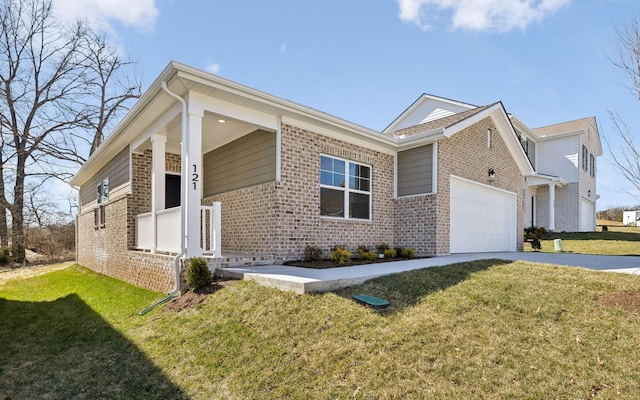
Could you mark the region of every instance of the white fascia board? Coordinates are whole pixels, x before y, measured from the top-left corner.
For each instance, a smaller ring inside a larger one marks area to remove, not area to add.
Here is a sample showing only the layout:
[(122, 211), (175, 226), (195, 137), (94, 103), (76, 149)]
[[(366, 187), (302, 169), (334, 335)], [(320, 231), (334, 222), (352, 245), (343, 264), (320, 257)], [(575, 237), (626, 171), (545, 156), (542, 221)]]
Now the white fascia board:
[(466, 103), (442, 97), (427, 94), (424, 93), (417, 99), (390, 124), (381, 132), (385, 133), (389, 133), (393, 132), (396, 127), (404, 120), (406, 116), (410, 114), (423, 103), (428, 100), (432, 100), (450, 104), (461, 107), (469, 109), (469, 110), (478, 107), (473, 105)]
[(523, 175), (528, 176), (535, 174), (535, 170), (533, 167), (517, 137), (513, 127), (501, 103), (499, 103), (488, 109), (492, 111), (490, 115), (497, 129), (500, 133), (506, 145), (513, 157)]
[(355, 135), (348, 131), (341, 130), (330, 127), (323, 126), (291, 117), (283, 115), (281, 119), (283, 124), (291, 125), (300, 128), (349, 143), (377, 151), (385, 154), (392, 155), (396, 155), (396, 144), (389, 145), (373, 140), (370, 137), (362, 135)]
[(445, 128), (438, 128), (412, 135), (408, 137), (398, 137), (398, 151), (408, 150), (409, 149), (436, 142), (441, 139), (445, 137)]
[(394, 139), (382, 134), (379, 132), (303, 105), (257, 90), (200, 70), (180, 64), (181, 71), (178, 71), (178, 76), (182, 78), (214, 88), (276, 108), (281, 111), (282, 115), (290, 114), (294, 119), (296, 114), (300, 116), (319, 120), (323, 122), (360, 135), (369, 136), (381, 142), (389, 144), (396, 144)]
[(198, 103), (203, 110), (253, 124), (274, 131), (278, 129), (278, 116), (272, 115), (255, 110), (233, 103), (192, 91), (189, 91), (189, 101)]
[(533, 140), (535, 144), (542, 138), (534, 132), (523, 122), (513, 114), (512, 114), (508, 116), (510, 120), (516, 129), (520, 130), (527, 138)]
[(146, 91), (142, 95), (96, 150), (87, 160), (70, 181), (70, 185), (78, 187), (85, 183), (88, 179), (102, 167), (104, 163), (99, 162), (104, 159), (109, 160), (122, 149), (116, 144), (120, 141), (121, 137), (126, 131), (127, 126), (134, 121), (137, 117), (158, 94), (161, 90), (161, 83), (169, 77), (173, 72), (174, 66), (174, 62), (170, 62), (159, 75)]
[(553, 183), (558, 187), (563, 187), (569, 184), (568, 182), (562, 178), (555, 176), (535, 173), (534, 175), (526, 177), (528, 186), (534, 186), (547, 185)]
[(181, 104), (175, 103), (171, 108), (158, 119), (154, 122), (140, 135), (134, 140), (130, 143), (134, 152), (140, 146), (148, 139), (153, 135), (158, 133), (162, 131), (170, 121), (181, 113)]

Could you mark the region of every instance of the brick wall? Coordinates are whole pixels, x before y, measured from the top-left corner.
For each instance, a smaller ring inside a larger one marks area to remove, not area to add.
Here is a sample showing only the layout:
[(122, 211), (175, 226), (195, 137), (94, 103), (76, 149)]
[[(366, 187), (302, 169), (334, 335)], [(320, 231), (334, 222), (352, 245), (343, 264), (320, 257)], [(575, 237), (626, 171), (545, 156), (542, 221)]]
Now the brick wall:
[[(519, 233), (523, 231), (523, 191), (525, 187), (524, 178), (497, 129), (493, 124), (492, 119), (488, 117), (455, 134), (450, 138), (441, 139), (438, 143), (438, 182), (436, 200), (436, 221), (435, 252), (439, 255), (449, 253), (450, 231), (450, 176), (454, 175), (515, 193), (517, 197), (517, 225), (516, 229), (517, 245), (517, 250), (522, 250), (524, 236)], [(489, 183), (487, 173), (489, 168), (493, 168), (496, 174), (496, 181)], [(491, 149), (487, 147), (487, 129), (492, 129)]]
[[(579, 185), (576, 181), (561, 188), (555, 187), (555, 231), (578, 232), (580, 227), (580, 208)], [(537, 203), (536, 216), (538, 225), (549, 229), (549, 190), (548, 186), (540, 186), (537, 190)]]
[[(393, 157), (334, 139), (304, 129), (282, 124), (281, 181), (269, 183), (209, 197), (204, 200), (204, 205), (219, 200), (222, 205), (222, 246), (224, 251), (254, 254), (269, 254), (278, 258), (293, 259), (302, 257), (306, 245), (314, 245), (326, 250), (337, 244), (345, 245), (353, 250), (360, 244), (372, 246), (381, 242), (393, 243)], [(319, 170), (321, 154), (343, 158), (372, 166), (372, 221), (339, 220), (320, 218)]]
[(105, 204), (105, 211), (106, 215), (104, 228), (95, 229), (93, 209), (78, 215), (78, 263), (96, 271), (154, 291), (167, 292), (173, 288), (174, 277), (173, 268), (173, 256), (152, 255), (128, 250), (128, 233), (130, 229), (127, 210), (130, 200), (128, 195), (111, 200)]

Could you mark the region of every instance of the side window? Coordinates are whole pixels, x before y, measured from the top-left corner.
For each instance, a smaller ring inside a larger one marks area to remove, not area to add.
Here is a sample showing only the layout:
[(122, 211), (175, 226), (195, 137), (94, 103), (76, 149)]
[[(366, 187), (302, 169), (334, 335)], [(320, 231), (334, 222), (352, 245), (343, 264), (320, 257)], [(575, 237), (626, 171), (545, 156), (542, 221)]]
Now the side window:
[(95, 229), (104, 228), (106, 224), (106, 220), (105, 203), (108, 202), (109, 196), (109, 178), (105, 178), (102, 182), (97, 185), (96, 193), (96, 197), (98, 205), (96, 209), (94, 209), (94, 225)]
[(582, 148), (582, 167), (586, 172), (588, 169), (588, 157), (589, 153), (585, 145), (583, 145)]
[(593, 177), (595, 177), (595, 158), (593, 154), (590, 154), (590, 175)]
[(350, 219), (370, 219), (371, 215), (371, 167), (350, 161), (322, 155), (320, 162), (320, 208), (321, 216)]

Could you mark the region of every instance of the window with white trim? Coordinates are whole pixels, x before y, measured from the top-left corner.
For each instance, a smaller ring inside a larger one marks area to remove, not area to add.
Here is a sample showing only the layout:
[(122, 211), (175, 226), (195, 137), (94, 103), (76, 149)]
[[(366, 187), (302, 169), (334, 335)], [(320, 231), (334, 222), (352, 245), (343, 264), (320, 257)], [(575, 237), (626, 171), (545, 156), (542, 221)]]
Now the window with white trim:
[(371, 167), (366, 165), (343, 159), (322, 155), (320, 165), (320, 206), (321, 216), (328, 217), (351, 219), (360, 219), (369, 220), (371, 216)]
[(588, 169), (588, 157), (589, 153), (588, 150), (585, 145), (582, 145), (582, 167), (586, 172)]
[(595, 158), (593, 154), (590, 154), (590, 176), (595, 177)]
[(98, 207), (94, 211), (94, 221), (96, 229), (104, 228), (106, 224), (106, 215), (105, 208), (104, 204), (108, 201), (109, 197), (109, 178), (105, 178), (102, 182), (97, 185), (96, 196)]

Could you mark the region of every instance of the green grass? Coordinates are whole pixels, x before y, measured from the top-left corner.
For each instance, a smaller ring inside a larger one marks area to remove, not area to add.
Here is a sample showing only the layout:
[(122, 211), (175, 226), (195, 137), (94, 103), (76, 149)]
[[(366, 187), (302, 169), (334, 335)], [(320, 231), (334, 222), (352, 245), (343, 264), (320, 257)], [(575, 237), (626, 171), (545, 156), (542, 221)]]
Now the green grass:
[[(595, 392), (598, 398), (636, 398), (640, 390), (640, 316), (596, 304), (600, 295), (621, 290), (640, 290), (640, 277), (547, 265), (489, 260), (415, 271), (377, 279), (357, 287), (324, 294), (304, 295), (282, 292), (244, 281), (213, 293), (203, 305), (185, 311), (164, 313), (157, 309), (142, 317), (134, 313), (161, 297), (79, 268), (7, 284), (0, 294), (0, 340), (3, 356), (0, 360), (0, 398), (145, 398), (150, 398), (317, 399), (349, 398), (364, 399), (421, 399), (588, 398)], [(391, 307), (380, 311), (358, 305), (349, 296), (365, 292), (391, 301)], [(64, 325), (54, 315), (64, 308), (67, 315)], [(147, 380), (136, 378), (138, 372), (148, 375)], [(27, 309), (29, 317), (19, 315)]]
[[(552, 233), (547, 235), (546, 240), (541, 240), (542, 252), (555, 252), (554, 239), (562, 239), (563, 248), (564, 252), (583, 254), (606, 255), (640, 255), (640, 227), (609, 226), (607, 232), (601, 232), (602, 227), (598, 227), (598, 231), (594, 232)], [(532, 251), (529, 243), (525, 243), (525, 251)]]

